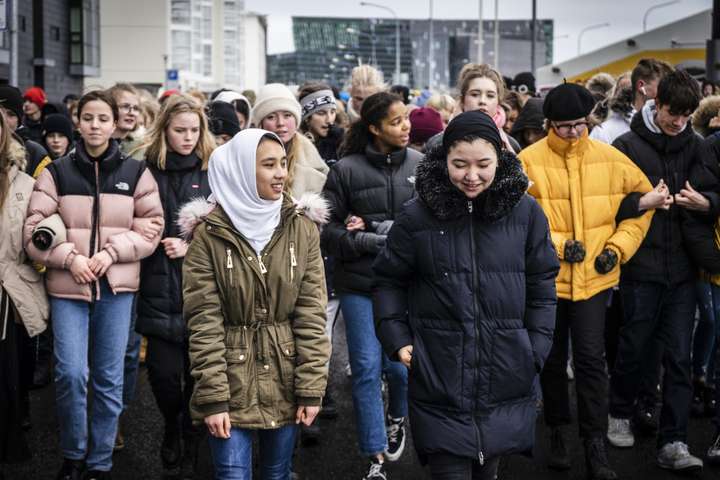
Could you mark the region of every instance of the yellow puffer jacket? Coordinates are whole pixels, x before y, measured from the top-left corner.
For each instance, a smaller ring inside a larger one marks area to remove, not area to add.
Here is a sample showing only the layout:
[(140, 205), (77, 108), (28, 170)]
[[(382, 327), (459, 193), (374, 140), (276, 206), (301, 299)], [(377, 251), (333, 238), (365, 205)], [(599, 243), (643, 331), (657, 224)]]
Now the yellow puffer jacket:
[[(620, 204), (627, 194), (634, 192), (646, 193), (653, 188), (644, 173), (628, 158), (612, 146), (588, 138), (587, 131), (579, 140), (572, 142), (562, 139), (551, 130), (547, 137), (520, 152), (519, 157), (531, 182), (528, 193), (537, 199), (548, 219), (553, 243), (559, 256), (561, 267), (556, 281), (558, 298), (576, 301), (584, 300), (618, 284), (620, 271), (619, 265), (607, 274), (599, 274), (594, 267), (595, 259), (607, 246), (617, 254), (621, 264), (630, 260), (640, 246), (650, 226), (654, 211), (649, 211), (639, 217), (625, 220), (618, 224), (614, 221)], [(586, 256), (583, 262), (572, 264), (564, 261), (564, 246), (567, 240), (578, 240), (585, 246)]]

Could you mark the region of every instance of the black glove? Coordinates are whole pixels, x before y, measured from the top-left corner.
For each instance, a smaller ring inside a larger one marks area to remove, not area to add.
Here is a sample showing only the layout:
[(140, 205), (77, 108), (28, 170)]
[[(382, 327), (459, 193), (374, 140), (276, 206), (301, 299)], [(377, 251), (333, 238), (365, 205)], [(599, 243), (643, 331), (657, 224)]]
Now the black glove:
[(376, 234), (383, 235), (387, 235), (392, 227), (394, 220), (386, 220), (381, 222), (374, 222), (376, 221), (371, 222), (371, 227)]
[(594, 266), (597, 272), (601, 274), (607, 274), (617, 265), (618, 261), (618, 256), (612, 249), (606, 248), (596, 257)]
[(364, 252), (375, 254), (379, 253), (381, 249), (385, 246), (386, 239), (386, 235), (381, 235), (374, 233), (360, 231), (356, 233), (354, 241), (358, 249)]
[(567, 240), (564, 247), (564, 260), (570, 263), (577, 263), (581, 262), (585, 259), (586, 253), (585, 248), (581, 241), (573, 240)]

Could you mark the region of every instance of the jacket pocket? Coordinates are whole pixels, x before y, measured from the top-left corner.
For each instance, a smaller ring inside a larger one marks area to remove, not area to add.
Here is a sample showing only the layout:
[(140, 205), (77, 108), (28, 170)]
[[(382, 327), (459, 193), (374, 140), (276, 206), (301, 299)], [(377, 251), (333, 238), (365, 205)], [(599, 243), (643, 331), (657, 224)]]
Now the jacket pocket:
[(440, 406), (444, 408), (460, 408), (462, 396), (462, 368), (461, 361), (462, 357), (463, 333), (459, 331), (424, 328), (419, 328), (414, 338), (413, 352), (409, 374), (408, 390), (409, 396), (419, 401)]
[(295, 341), (291, 340), (280, 344), (281, 355), (280, 356), (280, 366), (283, 395), (287, 401), (294, 402), (295, 398), (295, 371), (297, 356), (295, 345)]
[(523, 328), (516, 329), (499, 329), (494, 332), (491, 358), (490, 385), (490, 398), (492, 402), (500, 402), (529, 396), (532, 391), (532, 386), (536, 371), (530, 340), (527, 330)]
[(240, 408), (246, 407), (249, 394), (250, 380), (248, 369), (249, 359), (249, 352), (247, 346), (241, 346), (237, 347), (226, 347), (225, 358), (227, 366), (226, 373), (230, 395), (230, 401), (229, 403), (231, 407)]

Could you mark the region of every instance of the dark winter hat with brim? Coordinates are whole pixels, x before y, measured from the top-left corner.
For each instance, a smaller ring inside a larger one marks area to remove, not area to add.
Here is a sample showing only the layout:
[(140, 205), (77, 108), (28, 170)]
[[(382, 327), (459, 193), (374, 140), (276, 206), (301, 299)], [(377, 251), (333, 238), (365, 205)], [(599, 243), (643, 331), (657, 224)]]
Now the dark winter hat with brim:
[(0, 87), (0, 107), (4, 108), (14, 113), (19, 118), (21, 118), (23, 113), (23, 104), (24, 102), (22, 94), (19, 89), (13, 86), (5, 85)]
[(589, 115), (595, 106), (595, 101), (591, 93), (583, 86), (573, 83), (564, 83), (557, 86), (550, 91), (545, 98), (543, 109), (543, 113), (546, 118), (551, 121), (565, 121), (583, 118)]
[(240, 130), (238, 119), (232, 104), (223, 101), (217, 100), (210, 103), (208, 108), (209, 128), (214, 135), (226, 134), (233, 138)]
[(67, 116), (60, 114), (50, 114), (45, 119), (43, 123), (43, 138), (52, 133), (60, 133), (70, 140), (73, 138), (73, 126), (71, 121)]

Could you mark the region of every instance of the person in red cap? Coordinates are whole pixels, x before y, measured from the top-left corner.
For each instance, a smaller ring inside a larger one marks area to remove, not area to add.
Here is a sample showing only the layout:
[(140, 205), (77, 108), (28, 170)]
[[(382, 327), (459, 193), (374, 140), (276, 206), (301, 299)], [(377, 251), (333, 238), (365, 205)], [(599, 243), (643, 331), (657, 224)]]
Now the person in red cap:
[(26, 90), (23, 96), (23, 114), (24, 112), (23, 124), (28, 130), (29, 138), (35, 142), (42, 143), (43, 139), (42, 116), (42, 109), (47, 103), (47, 97), (43, 89), (39, 87), (31, 87)]
[(425, 154), (425, 149), (426, 143), (430, 138), (444, 130), (444, 125), (441, 114), (432, 108), (426, 107), (422, 107), (414, 109), (410, 112), (409, 117), (411, 123), (410, 140), (410, 147)]

